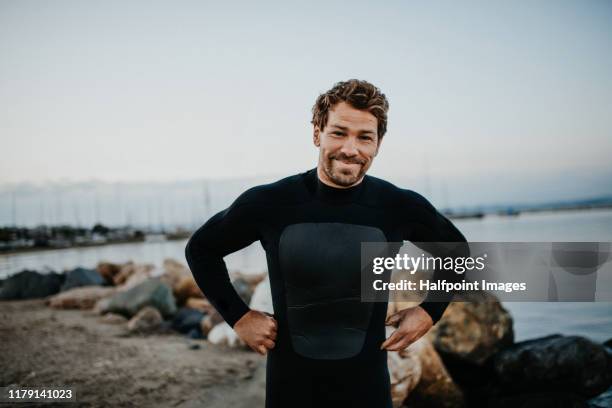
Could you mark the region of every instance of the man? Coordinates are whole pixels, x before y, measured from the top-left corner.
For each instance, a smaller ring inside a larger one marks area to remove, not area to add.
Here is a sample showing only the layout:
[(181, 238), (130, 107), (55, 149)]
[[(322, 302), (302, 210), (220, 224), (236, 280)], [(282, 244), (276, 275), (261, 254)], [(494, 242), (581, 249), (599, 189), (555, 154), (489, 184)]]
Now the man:
[[(422, 196), (366, 174), (379, 150), (387, 127), (388, 100), (376, 87), (366, 81), (350, 80), (336, 84), (330, 91), (319, 96), (313, 108), (313, 143), (320, 150), (317, 168), (272, 183), (251, 188), (238, 197), (230, 207), (214, 216), (194, 233), (186, 246), (186, 258), (197, 282), (203, 292), (241, 339), (254, 350), (267, 355), (266, 407), (391, 407), (390, 383), (387, 362), (387, 351), (401, 350), (425, 334), (441, 317), (448, 302), (426, 301), (417, 307), (405, 309), (386, 319), (387, 302), (365, 303), (358, 296), (360, 242), (399, 242), (406, 240), (417, 242), (465, 242), (463, 235)], [(223, 257), (260, 240), (267, 256), (274, 311), (273, 316), (249, 308), (232, 287)], [(385, 321), (399, 328), (385, 340)]]

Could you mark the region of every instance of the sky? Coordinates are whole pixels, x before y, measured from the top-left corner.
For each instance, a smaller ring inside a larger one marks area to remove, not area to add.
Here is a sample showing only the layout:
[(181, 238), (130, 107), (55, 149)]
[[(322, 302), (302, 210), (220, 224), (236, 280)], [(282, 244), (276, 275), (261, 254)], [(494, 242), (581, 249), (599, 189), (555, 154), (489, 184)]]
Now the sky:
[(316, 97), (338, 81), (356, 77), (375, 83), (387, 96), (390, 103), (388, 131), (370, 173), (404, 185), (415, 185), (442, 200), (450, 194), (460, 203), (475, 195), (483, 200), (531, 197), (544, 189), (551, 198), (612, 194), (612, 2), (606, 1), (330, 2), (102, 1), (1, 1), (0, 9), (0, 184), (100, 181), (114, 183), (285, 176), (315, 167), (318, 153), (312, 142), (311, 108)]

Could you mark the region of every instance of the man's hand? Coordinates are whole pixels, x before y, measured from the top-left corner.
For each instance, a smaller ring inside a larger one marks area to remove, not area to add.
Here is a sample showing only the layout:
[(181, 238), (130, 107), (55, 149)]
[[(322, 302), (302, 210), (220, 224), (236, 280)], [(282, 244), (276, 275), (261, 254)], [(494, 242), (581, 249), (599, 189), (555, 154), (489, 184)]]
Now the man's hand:
[(275, 341), (277, 334), (277, 321), (268, 313), (255, 310), (250, 310), (236, 322), (233, 328), (238, 336), (252, 349), (260, 354), (264, 355), (271, 349), (275, 347)]
[(387, 318), (385, 324), (392, 326), (399, 326), (381, 346), (380, 348), (390, 351), (398, 351), (404, 349), (427, 333), (433, 325), (433, 321), (429, 314), (419, 306), (404, 309), (392, 315)]

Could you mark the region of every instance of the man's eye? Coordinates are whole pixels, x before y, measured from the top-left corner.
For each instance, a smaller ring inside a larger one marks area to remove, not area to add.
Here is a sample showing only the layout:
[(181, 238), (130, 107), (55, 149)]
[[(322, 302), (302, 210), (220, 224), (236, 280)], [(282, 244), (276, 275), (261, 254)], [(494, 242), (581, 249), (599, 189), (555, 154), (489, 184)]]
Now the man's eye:
[(368, 136), (361, 136), (360, 138), (363, 140), (372, 140), (372, 137)]
[(336, 131), (332, 133), (335, 135), (342, 136), (343, 134), (342, 132)]

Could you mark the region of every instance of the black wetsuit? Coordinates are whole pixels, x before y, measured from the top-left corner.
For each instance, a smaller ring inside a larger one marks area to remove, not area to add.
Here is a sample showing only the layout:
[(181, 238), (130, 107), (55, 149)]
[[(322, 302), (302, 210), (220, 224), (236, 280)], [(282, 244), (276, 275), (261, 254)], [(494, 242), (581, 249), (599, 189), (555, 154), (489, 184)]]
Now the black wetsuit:
[[(347, 266), (355, 264), (346, 253), (359, 251), (359, 241), (465, 242), (463, 235), (422, 196), (412, 191), (399, 188), (383, 180), (366, 175), (360, 184), (346, 189), (332, 188), (318, 180), (316, 168), (269, 184), (254, 187), (241, 194), (230, 207), (214, 216), (194, 233), (186, 246), (186, 258), (199, 287), (231, 327), (250, 309), (233, 289), (223, 257), (259, 240), (266, 251), (275, 318), (279, 324), (275, 348), (269, 351), (267, 359), (266, 407), (362, 407), (383, 408), (392, 407), (386, 351), (379, 349), (385, 338), (386, 302), (371, 303), (368, 310), (350, 293), (343, 293), (343, 282), (329, 278), (336, 275), (346, 277), (359, 271), (349, 271)], [(421, 304), (435, 322), (439, 320), (448, 303), (427, 301)], [(338, 323), (327, 316), (346, 321)]]

